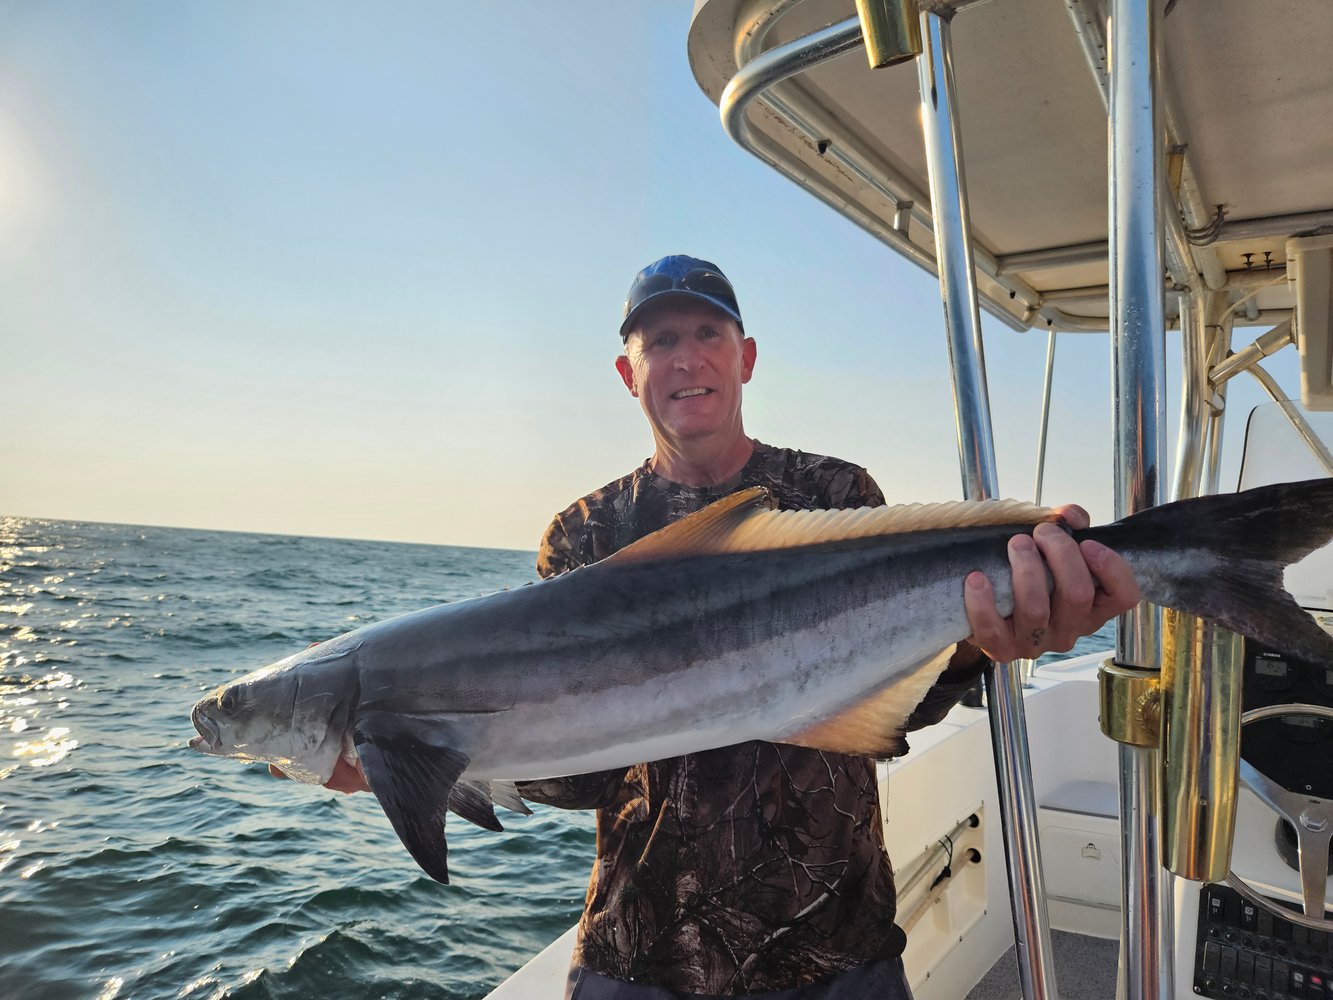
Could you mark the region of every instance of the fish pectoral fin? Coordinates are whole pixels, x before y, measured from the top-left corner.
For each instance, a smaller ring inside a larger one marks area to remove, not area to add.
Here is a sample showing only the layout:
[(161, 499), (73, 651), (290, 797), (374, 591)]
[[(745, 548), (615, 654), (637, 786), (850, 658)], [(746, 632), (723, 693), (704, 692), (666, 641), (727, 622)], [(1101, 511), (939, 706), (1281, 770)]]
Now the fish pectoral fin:
[(533, 815), (532, 811), (520, 795), (514, 782), (505, 780), (493, 780), (489, 782), (490, 788), (490, 797), (494, 804), (510, 811), (524, 815)]
[[(425, 742), (418, 738), (415, 726), (388, 713), (371, 712), (357, 719), (353, 728), (355, 744), (368, 782), (403, 844), (425, 872), (441, 883), (448, 884), (447, 849), (444, 827), (447, 810), (453, 803), (453, 792), (469, 761), (468, 755), (459, 749)], [(467, 818), (477, 821), (473, 816), (462, 813)]]
[(908, 750), (906, 723), (947, 666), (954, 650), (952, 646), (940, 653), (929, 657), (898, 675), (895, 679), (868, 697), (819, 722), (803, 727), (775, 741), (844, 754), (887, 759), (905, 754)]
[(503, 827), (495, 813), (492, 801), (490, 783), (486, 781), (459, 781), (452, 788), (449, 799), (448, 808), (457, 815), (480, 827), (495, 832), (503, 832)]
[(520, 797), (512, 781), (469, 781), (463, 780), (455, 784), (450, 796), (449, 809), (458, 815), (481, 827), (496, 832), (502, 832), (503, 828), (494, 811), (496, 805), (524, 815), (532, 815), (532, 811)]

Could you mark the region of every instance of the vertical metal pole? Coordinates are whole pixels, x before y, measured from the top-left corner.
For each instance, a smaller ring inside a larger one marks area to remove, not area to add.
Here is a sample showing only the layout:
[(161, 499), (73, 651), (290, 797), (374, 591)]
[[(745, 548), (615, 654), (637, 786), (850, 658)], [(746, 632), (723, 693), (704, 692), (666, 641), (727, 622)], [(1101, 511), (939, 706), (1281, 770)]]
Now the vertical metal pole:
[(1206, 306), (1208, 292), (1197, 290), (1180, 300), (1180, 321), (1182, 345), (1182, 394), (1176, 458), (1176, 475), (1172, 495), (1173, 500), (1195, 497), (1200, 493), (1206, 439), (1208, 406), (1207, 402), (1208, 384)]
[[(1210, 408), (1208, 450), (1204, 493), (1211, 495), (1220, 491), (1220, 475), (1222, 451), (1221, 442), (1224, 425), (1228, 382), (1223, 383), (1214, 390), (1221, 404), (1221, 409)], [(1209, 371), (1226, 358), (1230, 350), (1234, 319), (1230, 310), (1225, 310), (1221, 321), (1214, 323), (1215, 317), (1209, 317), (1207, 330), (1209, 341), (1208, 345)]]
[(998, 486), (972, 250), (959, 127), (957, 122), (948, 19), (922, 11), (921, 22), (924, 50), (918, 64), (938, 269), (955, 395), (955, 412), (964, 494), (972, 499), (995, 498)]
[[(1165, 350), (1162, 252), (1158, 211), (1160, 145), (1154, 77), (1156, 27), (1152, 0), (1113, 0), (1110, 30), (1109, 212), (1111, 313), (1114, 325), (1113, 352), (1116, 514), (1119, 518), (1161, 502), (1164, 405), (1161, 389)], [(1162, 916), (1168, 912), (1162, 894), (1161, 846), (1155, 820), (1160, 785), (1158, 750), (1120, 744), (1120, 802), (1124, 874), (1122, 904), (1122, 964), (1126, 1000), (1152, 1000), (1173, 995), (1171, 963), (1162, 961)], [(1119, 620), (1116, 655), (1117, 663), (1154, 670), (1160, 667), (1160, 627), (1154, 610), (1143, 604)]]
[(1041, 505), (1042, 499), (1043, 485), (1053, 381), (1053, 372), (1057, 333), (1052, 325), (1048, 332), (1048, 340), (1044, 379), (1042, 411), (1038, 445), (1037, 464), (1034, 491), (1034, 503)]
[[(998, 487), (973, 261), (947, 18), (924, 11), (920, 14), (924, 49), (918, 64), (938, 268), (952, 368), (961, 470), (965, 494), (971, 498), (995, 497)], [(1011, 664), (998, 664), (987, 675), (987, 692), (1011, 895), (1013, 900), (1016, 950), (1024, 996), (1030, 1000), (1055, 996), (1053, 960), (1040, 859), (1027, 737), (1018, 670)]]

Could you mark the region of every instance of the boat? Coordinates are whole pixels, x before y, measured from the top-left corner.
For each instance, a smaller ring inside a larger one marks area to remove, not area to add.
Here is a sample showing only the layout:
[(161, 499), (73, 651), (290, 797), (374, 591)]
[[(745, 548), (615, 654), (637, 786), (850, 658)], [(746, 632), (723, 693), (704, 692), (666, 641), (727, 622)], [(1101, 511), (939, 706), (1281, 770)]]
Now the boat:
[[(1169, 500), (1333, 473), (1333, 198), (1333, 65), (1324, 52), (1333, 33), (1333, 6), (1321, 0), (1063, 0), (735, 0), (697, 0), (686, 41), (695, 77), (734, 141), (896, 252), (939, 277), (950, 357), (962, 481), (969, 498), (995, 497), (997, 480), (980, 316), (983, 309), (1005, 331), (1046, 331), (1049, 349), (1039, 450), (1044, 456), (1054, 356), (1061, 336), (1106, 333), (1113, 358), (1114, 466), (1117, 517)], [(1001, 997), (1333, 997), (1333, 884), (1328, 873), (1333, 822), (1333, 664), (1299, 662), (1191, 617), (1143, 607), (1119, 620), (1114, 647), (1042, 666), (1001, 664), (987, 677), (985, 708), (958, 706), (944, 722), (916, 735), (910, 755), (879, 766), (887, 845), (897, 871), (908, 975), (917, 1000)], [(573, 943), (572, 928), (490, 995), (495, 1000), (559, 996)], [(1333, 552), (1322, 550), (1289, 573), (1286, 584), (1324, 628), (1333, 631)], [(1165, 454), (1166, 331), (1179, 330), (1181, 415), (1174, 462)], [(1300, 402), (1287, 399), (1262, 362), (1280, 350), (1300, 355)], [(1227, 412), (1228, 384), (1253, 377), (1274, 400), (1249, 415)], [(1246, 437), (1239, 484), (1220, 482), (1224, 434)]]

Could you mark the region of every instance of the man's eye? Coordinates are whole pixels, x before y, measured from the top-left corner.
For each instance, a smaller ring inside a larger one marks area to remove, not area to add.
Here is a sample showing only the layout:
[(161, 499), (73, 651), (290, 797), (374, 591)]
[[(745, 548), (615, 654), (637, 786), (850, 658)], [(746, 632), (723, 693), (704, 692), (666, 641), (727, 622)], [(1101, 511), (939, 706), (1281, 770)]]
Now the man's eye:
[(700, 332), (700, 337), (706, 339), (711, 338), (715, 338), (718, 336), (718, 332), (713, 328), (703, 328)]

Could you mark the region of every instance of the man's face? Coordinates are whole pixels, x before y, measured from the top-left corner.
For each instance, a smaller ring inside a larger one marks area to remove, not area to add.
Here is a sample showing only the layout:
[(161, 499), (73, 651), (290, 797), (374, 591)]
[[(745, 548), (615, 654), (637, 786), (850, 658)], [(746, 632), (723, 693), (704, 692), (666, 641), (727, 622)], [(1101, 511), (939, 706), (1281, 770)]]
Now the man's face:
[(656, 435), (671, 442), (686, 442), (734, 429), (740, 434), (741, 386), (750, 380), (756, 356), (755, 340), (744, 336), (735, 322), (723, 312), (703, 303), (673, 301), (646, 312), (627, 339), (624, 353), (615, 364), (629, 391), (638, 399)]

